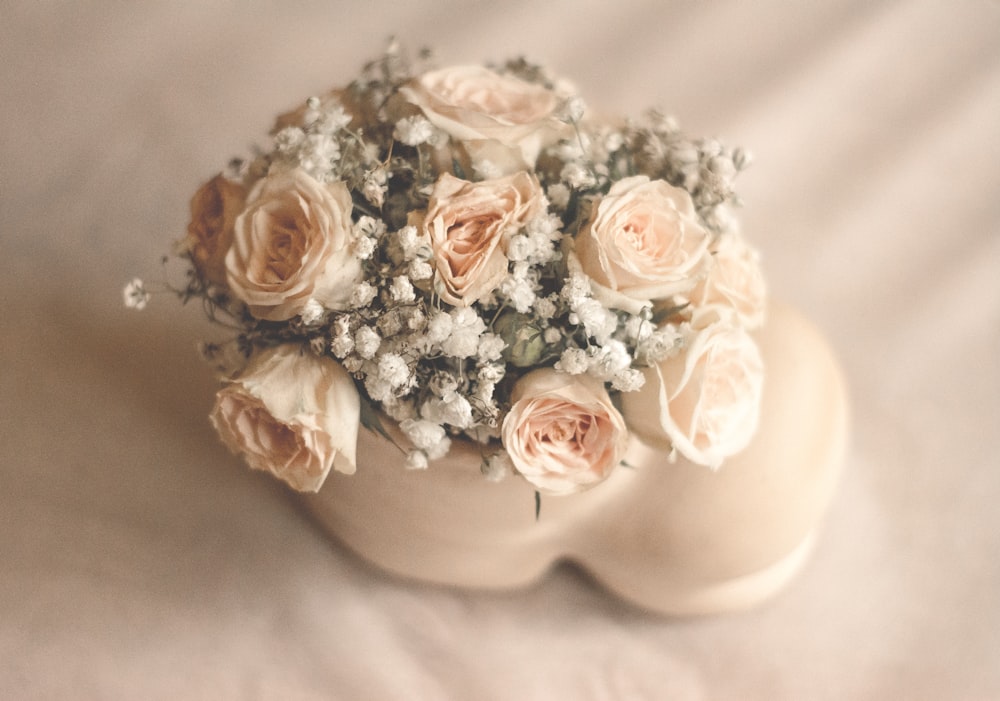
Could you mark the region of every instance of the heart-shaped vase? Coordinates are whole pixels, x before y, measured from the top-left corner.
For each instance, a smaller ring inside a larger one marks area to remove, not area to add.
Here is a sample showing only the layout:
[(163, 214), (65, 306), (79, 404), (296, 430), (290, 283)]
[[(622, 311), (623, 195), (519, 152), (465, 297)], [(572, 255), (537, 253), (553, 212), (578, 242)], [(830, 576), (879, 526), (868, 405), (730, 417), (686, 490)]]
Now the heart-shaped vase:
[(847, 432), (847, 400), (842, 374), (824, 339), (808, 321), (787, 306), (772, 304), (767, 323), (758, 334), (766, 375), (759, 431), (749, 447), (714, 471), (679, 457), (671, 463), (667, 454), (633, 439), (626, 461), (607, 481), (579, 495), (542, 497), (537, 521), (534, 487), (513, 475), (499, 483), (486, 482), (480, 471), (481, 455), (475, 445), (455, 445), (447, 456), (423, 471), (406, 471), (402, 453), (386, 439), (362, 430), (358, 451), (357, 474), (332, 473), (319, 494), (303, 495), (304, 503), (333, 537), (377, 566), (405, 577), (454, 586), (499, 589), (521, 587), (538, 580), (556, 561), (572, 560), (619, 597), (652, 611), (678, 615), (715, 613), (750, 607), (780, 590), (802, 565), (811, 548), (819, 522), (832, 497), (844, 455)]

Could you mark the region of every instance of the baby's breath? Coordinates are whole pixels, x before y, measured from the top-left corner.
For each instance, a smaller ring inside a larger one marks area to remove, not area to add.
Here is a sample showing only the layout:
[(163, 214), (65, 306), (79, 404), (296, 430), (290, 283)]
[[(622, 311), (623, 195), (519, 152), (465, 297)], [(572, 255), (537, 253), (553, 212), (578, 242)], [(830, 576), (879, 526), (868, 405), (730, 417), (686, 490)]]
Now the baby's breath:
[[(614, 126), (593, 120), (582, 98), (543, 68), (520, 59), (505, 63), (497, 70), (556, 92), (563, 135), (543, 149), (532, 169), (544, 195), (540, 213), (503, 233), (495, 285), (471, 303), (451, 305), (441, 299), (443, 257), (428, 233), (448, 223), (422, 221), (436, 182), (445, 173), (464, 180), (489, 180), (510, 174), (505, 157), (475, 155), (401, 97), (401, 89), (424, 70), (395, 42), (347, 88), (307, 99), (297, 111), (280, 118), (269, 146), (232, 161), (226, 175), (247, 190), (270, 173), (298, 167), (323, 184), (343, 184), (350, 194), (349, 255), (363, 273), (334, 305), (316, 291), (291, 321), (262, 321), (229, 295), (223, 277), (205, 278), (194, 262), (198, 254), (189, 239), (181, 240), (176, 253), (191, 264), (187, 285), (177, 292), (182, 299), (201, 298), (211, 319), (236, 330), (233, 342), (204, 345), (208, 362), (233, 368), (261, 347), (293, 342), (335, 359), (353, 376), (363, 400), (396, 421), (409, 444), (406, 467), (421, 470), (448, 451), (452, 437), (463, 436), (484, 445), (483, 474), (495, 481), (512, 471), (509, 455), (497, 447), (498, 428), (511, 403), (511, 391), (518, 379), (539, 366), (600, 379), (611, 392), (632, 392), (642, 387), (644, 368), (680, 351), (689, 317), (682, 298), (669, 300), (667, 317), (647, 306), (634, 314), (611, 308), (582, 269), (573, 247), (595, 204), (617, 180), (636, 175), (662, 179), (689, 192), (702, 225), (720, 235), (733, 229), (734, 179), (752, 160), (745, 150), (729, 148), (718, 140), (685, 136), (674, 119), (658, 111)], [(137, 277), (122, 290), (126, 307), (142, 310), (151, 296)]]

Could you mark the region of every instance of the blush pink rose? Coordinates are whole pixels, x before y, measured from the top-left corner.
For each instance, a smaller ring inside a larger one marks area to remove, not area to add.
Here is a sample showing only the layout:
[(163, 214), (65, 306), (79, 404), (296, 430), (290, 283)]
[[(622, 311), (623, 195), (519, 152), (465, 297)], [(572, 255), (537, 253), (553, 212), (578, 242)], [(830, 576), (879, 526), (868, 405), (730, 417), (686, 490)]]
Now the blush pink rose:
[(727, 318), (693, 331), (685, 349), (643, 372), (647, 381), (638, 391), (622, 393), (622, 409), (630, 428), (639, 438), (653, 446), (665, 449), (675, 448), (683, 456), (695, 463), (717, 468), (726, 457), (736, 454), (749, 444), (758, 424), (763, 382), (763, 362), (756, 342), (740, 325)]
[(708, 249), (711, 237), (700, 223), (690, 196), (686, 191), (661, 180), (651, 180), (645, 176), (634, 176), (618, 181), (594, 205), (589, 219), (576, 238), (576, 251), (584, 272), (602, 288), (594, 292), (607, 305), (632, 311), (639, 306), (693, 289), (710, 264)]
[(429, 237), (435, 257), (438, 284), (436, 290), (444, 301), (457, 306), (468, 306), (492, 292), (509, 271), (506, 247), (510, 236), (545, 210), (546, 202), (536, 176), (522, 171), (502, 178), (477, 182), (469, 182), (444, 173), (436, 182), (423, 218), (413, 218)]
[(401, 95), (409, 102), (419, 108), (430, 122), (464, 147), (475, 164), (487, 160), (503, 174), (533, 168), (541, 148), (558, 140), (567, 127), (555, 117), (562, 98), (553, 91), (510, 75), (501, 74), (482, 66), (455, 66), (425, 73), (400, 89)]
[(233, 242), (225, 261), (229, 286), (235, 296), (247, 304), (251, 313), (258, 318), (269, 320), (287, 320), (299, 314), (311, 298), (329, 309), (346, 309), (354, 286), (362, 277), (361, 261), (355, 256), (351, 196), (344, 182), (322, 184), (299, 168), (268, 175), (251, 190), (245, 209), (235, 221)]
[(203, 184), (196, 192), (190, 202), (190, 220), (184, 245), (199, 274), (207, 281), (219, 285), (226, 285), (225, 258), (232, 242), (235, 220), (243, 208), (246, 196), (243, 186), (227, 179), (220, 174)]
[(263, 351), (253, 358), (241, 374), (218, 391), (210, 419), (225, 445), (233, 452), (242, 456), (251, 468), (268, 472), (300, 491), (317, 492), (331, 469), (350, 474), (355, 473), (357, 441), (360, 422), (360, 400), (354, 381), (335, 360), (306, 353), (298, 345), (283, 345)]
[(589, 376), (563, 374), (548, 367), (529, 372), (517, 382), (512, 394), (512, 407), (502, 423), (502, 442), (514, 466), (523, 477), (540, 491), (552, 494), (567, 494), (584, 490), (605, 480), (622, 460), (628, 445), (628, 431), (622, 416), (613, 405), (603, 383)]
[(746, 329), (751, 330), (761, 327), (764, 320), (767, 296), (765, 283), (757, 251), (747, 244), (740, 234), (726, 234), (721, 236), (712, 251), (712, 263), (706, 275), (687, 296), (702, 315), (711, 310), (716, 317), (733, 314)]

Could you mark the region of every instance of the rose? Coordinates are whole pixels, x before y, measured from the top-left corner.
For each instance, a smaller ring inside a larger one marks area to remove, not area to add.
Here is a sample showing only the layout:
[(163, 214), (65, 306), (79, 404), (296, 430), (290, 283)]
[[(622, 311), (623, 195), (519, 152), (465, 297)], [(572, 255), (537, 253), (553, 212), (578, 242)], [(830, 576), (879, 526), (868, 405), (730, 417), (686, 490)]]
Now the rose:
[(241, 374), (218, 391), (210, 419), (225, 445), (234, 453), (242, 455), (251, 468), (268, 472), (300, 491), (318, 491), (331, 468), (346, 474), (355, 473), (357, 441), (360, 418), (360, 402), (358, 392), (351, 377), (336, 361), (304, 352), (299, 346), (287, 344), (265, 350), (253, 358)]
[(602, 382), (586, 375), (570, 375), (558, 372), (551, 368), (543, 368), (531, 372), (519, 379), (512, 392), (512, 407), (502, 423), (502, 442), (514, 466), (525, 479), (539, 490), (553, 494), (568, 494), (586, 489), (604, 480), (621, 461), (628, 445), (628, 432), (622, 415), (615, 409)]
[(702, 315), (711, 310), (718, 316), (733, 314), (746, 329), (758, 328), (763, 324), (766, 301), (766, 289), (757, 251), (748, 245), (738, 233), (722, 235), (711, 253), (713, 262), (706, 275), (687, 296)]
[(465, 181), (448, 174), (442, 175), (436, 182), (425, 213), (412, 219), (430, 239), (437, 271), (438, 291), (443, 300), (456, 306), (468, 306), (491, 293), (507, 274), (508, 266), (506, 248), (508, 237), (545, 210), (546, 203), (536, 176), (522, 171), (499, 179), (476, 182)]
[(352, 205), (350, 193), (343, 182), (322, 184), (298, 168), (268, 175), (251, 190), (246, 209), (235, 221), (233, 242), (225, 261), (229, 286), (236, 297), (245, 302), (254, 316), (268, 320), (287, 320), (298, 314), (312, 298), (328, 309), (346, 309), (354, 286), (362, 277), (361, 263), (353, 251), (354, 236), (351, 215)]
[(635, 312), (643, 305), (692, 289), (709, 266), (708, 249), (710, 237), (699, 221), (690, 194), (661, 180), (651, 180), (645, 176), (634, 176), (618, 181), (594, 205), (589, 219), (576, 238), (576, 251), (584, 271), (599, 286), (594, 295), (607, 305)]
[(400, 93), (406, 100), (420, 109), (429, 121), (463, 146), (475, 165), (487, 161), (504, 174), (534, 167), (541, 148), (556, 141), (567, 129), (555, 116), (562, 97), (544, 86), (524, 81), (514, 76), (501, 74), (481, 66), (456, 66), (425, 73), (401, 88)]
[(244, 206), (245, 192), (242, 186), (227, 179), (220, 174), (203, 184), (195, 193), (190, 202), (190, 220), (184, 245), (192, 261), (202, 278), (217, 285), (226, 285), (225, 257), (231, 244), (235, 220)]
[(638, 391), (622, 393), (622, 409), (631, 430), (643, 440), (656, 447), (667, 449), (673, 447), (692, 462), (717, 468), (725, 458), (745, 448), (755, 432), (758, 421), (763, 379), (763, 364), (757, 344), (744, 329), (730, 319), (724, 319), (692, 331), (684, 350), (644, 370), (646, 381)]

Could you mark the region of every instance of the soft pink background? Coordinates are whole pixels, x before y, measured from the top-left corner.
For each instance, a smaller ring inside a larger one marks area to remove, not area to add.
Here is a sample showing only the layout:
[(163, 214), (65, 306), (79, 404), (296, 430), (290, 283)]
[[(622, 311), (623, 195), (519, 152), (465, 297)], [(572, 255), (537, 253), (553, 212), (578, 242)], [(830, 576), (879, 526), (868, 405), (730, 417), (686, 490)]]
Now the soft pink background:
[[(500, 2), (378, 0), (364, 3), (215, 3), (4, 2), (0, 8), (0, 460), (0, 696), (5, 698), (664, 699), (1000, 699), (1000, 128), (1000, 5), (983, 1), (851, 2)], [(412, 46), (433, 45), (446, 62), (472, 62), (524, 53), (574, 78), (592, 104), (621, 113), (664, 104), (691, 130), (752, 148), (757, 164), (742, 180), (745, 232), (762, 247), (773, 293), (804, 309), (825, 331), (844, 364), (853, 392), (854, 436), (845, 478), (810, 565), (781, 598), (751, 614), (689, 622), (655, 619), (617, 603), (567, 567), (528, 591), (489, 596), (414, 585), (384, 577), (327, 541), (282, 489), (229, 457), (205, 421), (215, 384), (192, 350), (206, 328), (199, 311), (162, 297), (143, 315), (122, 309), (119, 288), (134, 274), (156, 281), (159, 257), (185, 227), (187, 199), (199, 183), (264, 135), (273, 115), (312, 93), (347, 81), (394, 31)]]

